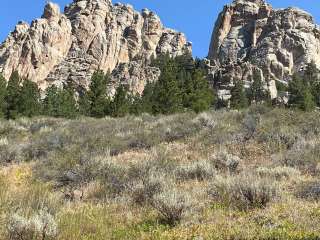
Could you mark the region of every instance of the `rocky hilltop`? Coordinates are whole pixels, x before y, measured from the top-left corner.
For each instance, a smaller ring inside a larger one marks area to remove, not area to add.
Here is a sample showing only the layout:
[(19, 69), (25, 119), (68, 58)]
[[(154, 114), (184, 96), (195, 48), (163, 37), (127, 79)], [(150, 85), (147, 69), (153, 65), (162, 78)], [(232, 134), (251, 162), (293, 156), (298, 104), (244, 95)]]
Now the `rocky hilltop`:
[(180, 55), (187, 52), (191, 52), (191, 45), (183, 34), (164, 27), (159, 18), (156, 14), (146, 9), (140, 13), (134, 10), (131, 6), (118, 3), (113, 5), (110, 0), (75, 0), (65, 8), (64, 13), (60, 12), (59, 6), (53, 3), (48, 3), (41, 18), (33, 21), (30, 26), (24, 22), (19, 22), (15, 29), (0, 46), (0, 72), (8, 79), (13, 71), (17, 70), (23, 78), (27, 78), (37, 83), (43, 89), (52, 84), (60, 84), (67, 81), (72, 81), (80, 87), (87, 87), (93, 72), (98, 69), (112, 72), (115, 85), (120, 82), (127, 83), (134, 92), (142, 92), (146, 81), (157, 79), (160, 73), (158, 69), (148, 66), (152, 56), (168, 52), (173, 56)]
[(277, 97), (276, 81), (280, 81), (286, 83), (291, 77), (294, 72), (303, 71), (306, 65), (312, 61), (320, 68), (320, 29), (315, 23), (312, 16), (306, 12), (297, 8), (275, 9), (263, 0), (235, 0), (233, 3), (224, 7), (217, 20), (214, 28), (208, 56), (210, 63), (210, 74), (214, 83), (219, 86), (219, 94), (221, 98), (226, 98), (230, 97), (228, 88), (232, 85), (234, 81), (243, 80), (248, 84), (253, 81), (253, 78), (259, 77), (265, 82), (271, 93), (272, 98)]

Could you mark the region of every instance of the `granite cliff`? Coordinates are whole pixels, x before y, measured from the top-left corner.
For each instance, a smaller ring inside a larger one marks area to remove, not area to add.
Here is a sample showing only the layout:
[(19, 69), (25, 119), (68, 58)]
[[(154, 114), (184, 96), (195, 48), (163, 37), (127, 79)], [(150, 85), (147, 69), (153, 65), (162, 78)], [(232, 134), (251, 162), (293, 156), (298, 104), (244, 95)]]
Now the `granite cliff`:
[(276, 80), (285, 83), (289, 81), (293, 73), (303, 71), (308, 63), (313, 62), (320, 68), (320, 29), (315, 23), (312, 16), (308, 13), (300, 9), (291, 7), (284, 9), (275, 9), (263, 0), (235, 0), (230, 5), (226, 5), (216, 21), (213, 32), (208, 57), (210, 61), (210, 70), (211, 80), (218, 86), (220, 97), (226, 99), (230, 97), (230, 88), (236, 80), (244, 80), (247, 86), (257, 77), (261, 78), (269, 89), (272, 98), (277, 98)]
[(141, 93), (147, 80), (156, 80), (160, 73), (158, 69), (149, 66), (150, 59), (162, 53), (168, 52), (172, 57), (186, 53), (191, 53), (191, 45), (182, 33), (164, 27), (159, 18), (156, 14), (146, 9), (140, 13), (134, 10), (132, 6), (118, 3), (113, 5), (110, 0), (75, 0), (69, 5), (65, 7), (64, 14), (60, 12), (59, 6), (50, 2), (46, 5), (42, 17), (33, 21), (30, 25), (24, 22), (19, 22), (15, 29), (0, 46), (0, 71), (7, 80), (15, 69), (23, 78), (27, 78), (37, 83), (43, 89), (52, 84), (61, 84), (67, 81), (71, 81), (81, 88), (86, 88), (90, 82), (90, 78), (93, 72), (98, 69), (112, 72), (114, 87), (121, 82), (128, 85), (132, 91)]

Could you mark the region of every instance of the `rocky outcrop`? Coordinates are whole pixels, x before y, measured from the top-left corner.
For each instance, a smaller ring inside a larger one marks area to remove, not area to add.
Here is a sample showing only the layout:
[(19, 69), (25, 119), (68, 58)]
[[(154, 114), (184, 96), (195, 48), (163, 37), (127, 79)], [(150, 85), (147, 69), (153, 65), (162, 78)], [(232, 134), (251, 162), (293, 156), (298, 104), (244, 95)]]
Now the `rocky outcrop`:
[(132, 90), (141, 93), (145, 82), (148, 80), (152, 81), (157, 78), (158, 73), (155, 69), (148, 67), (151, 58), (167, 52), (174, 56), (180, 55), (191, 51), (191, 45), (183, 34), (164, 27), (157, 15), (145, 8), (141, 13), (134, 10), (132, 6), (117, 3), (113, 5), (110, 0), (73, 0), (75, 1), (66, 7), (64, 13), (60, 13), (59, 7), (51, 2), (46, 5), (42, 18), (34, 21), (30, 27), (25, 23), (20, 23), (0, 47), (0, 70), (7, 79), (14, 70), (18, 70), (22, 77), (31, 79), (39, 84), (43, 89), (52, 84), (61, 84), (68, 81), (72, 81), (82, 87), (88, 87), (92, 73), (98, 69), (113, 72), (113, 81), (128, 84)]
[(265, 82), (270, 91), (273, 98), (277, 97), (277, 92), (275, 86), (275, 81), (288, 82), (291, 78), (292, 74), (303, 70), (307, 64), (313, 61), (320, 67), (320, 28), (315, 24), (311, 15), (302, 10), (296, 8), (278, 9), (274, 9), (263, 0), (235, 0), (232, 4), (225, 6), (223, 10), (220, 14), (214, 28), (208, 56), (210, 60), (210, 72), (212, 81), (221, 86), (220, 89), (228, 90), (228, 86), (232, 85), (234, 81), (243, 80), (249, 83), (256, 77), (262, 78)]
[(44, 14), (42, 18), (33, 21), (30, 27), (27, 23), (19, 22), (15, 29), (4, 42), (0, 46), (0, 72), (8, 79), (13, 71), (16, 70), (25, 78), (31, 79), (36, 82), (41, 86), (46, 85), (44, 81), (52, 69), (64, 59), (67, 55), (72, 43), (72, 29), (71, 24), (67, 17), (60, 13), (59, 7), (56, 4), (50, 3), (45, 6)]

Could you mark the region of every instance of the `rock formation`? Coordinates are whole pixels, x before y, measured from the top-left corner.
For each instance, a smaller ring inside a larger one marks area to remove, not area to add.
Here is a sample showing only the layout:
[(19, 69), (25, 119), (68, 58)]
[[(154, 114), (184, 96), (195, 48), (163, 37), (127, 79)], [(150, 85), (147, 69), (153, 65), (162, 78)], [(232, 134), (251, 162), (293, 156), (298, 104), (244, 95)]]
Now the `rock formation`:
[(304, 11), (296, 8), (274, 9), (263, 0), (234, 0), (232, 4), (225, 6), (223, 10), (220, 14), (214, 28), (208, 56), (210, 63), (211, 80), (220, 88), (220, 98), (228, 98), (228, 90), (234, 81), (244, 80), (247, 86), (257, 77), (261, 78), (266, 84), (270, 91), (272, 98), (277, 97), (276, 80), (285, 83), (290, 80), (293, 73), (303, 71), (306, 65), (312, 61), (320, 68), (320, 28), (315, 24), (311, 15)]
[(120, 82), (127, 84), (135, 92), (141, 93), (147, 80), (156, 80), (160, 74), (158, 70), (148, 66), (151, 57), (155, 57), (159, 54), (168, 52), (173, 56), (180, 55), (184, 53), (191, 53), (191, 45), (183, 34), (164, 27), (157, 15), (145, 8), (140, 14), (129, 5), (117, 4), (113, 5), (110, 0), (75, 0), (66, 7), (64, 13), (60, 13), (60, 9), (56, 4), (50, 3), (46, 5), (42, 18), (32, 22), (31, 27), (26, 23), (19, 23), (14, 30), (0, 46), (0, 72), (8, 79), (13, 71), (17, 70), (23, 78), (28, 78), (37, 83), (43, 89), (52, 84), (60, 84), (67, 81), (71, 81), (82, 87), (88, 87), (92, 73), (98, 69), (112, 72), (113, 80), (116, 86)]

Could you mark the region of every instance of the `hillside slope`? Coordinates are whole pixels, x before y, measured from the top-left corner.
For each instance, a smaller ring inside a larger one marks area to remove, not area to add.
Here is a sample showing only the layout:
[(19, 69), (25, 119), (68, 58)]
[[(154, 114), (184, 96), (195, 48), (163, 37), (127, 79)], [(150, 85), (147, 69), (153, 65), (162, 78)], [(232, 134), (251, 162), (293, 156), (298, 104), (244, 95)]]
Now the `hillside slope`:
[(69, 120), (42, 118), (0, 122), (0, 240), (23, 239), (95, 240), (118, 239), (240, 239), (315, 240), (320, 238), (320, 196), (319, 187), (320, 131), (319, 112), (305, 113), (280, 109), (270, 109), (260, 106), (243, 111), (211, 111), (199, 115), (187, 113), (178, 115), (153, 117), (148, 115), (139, 117)]

